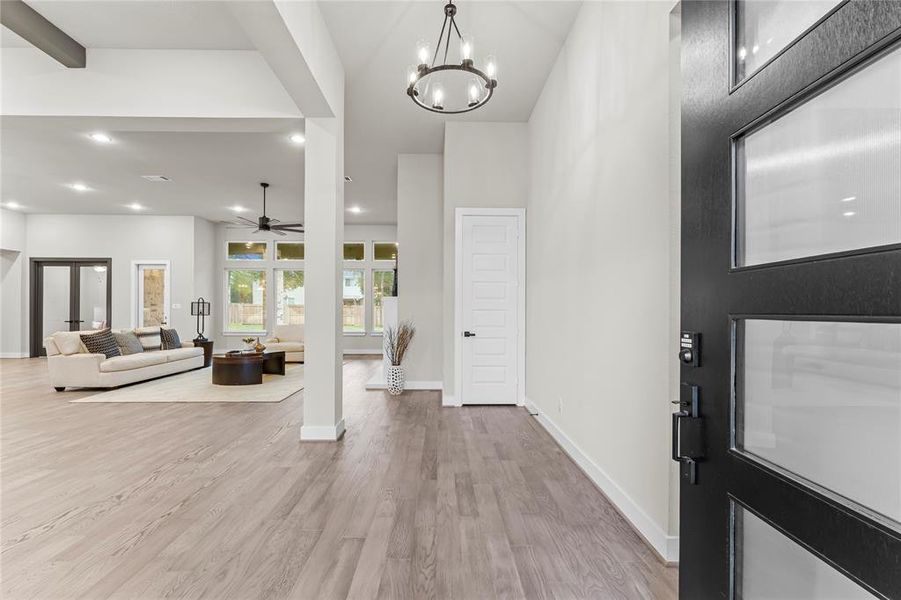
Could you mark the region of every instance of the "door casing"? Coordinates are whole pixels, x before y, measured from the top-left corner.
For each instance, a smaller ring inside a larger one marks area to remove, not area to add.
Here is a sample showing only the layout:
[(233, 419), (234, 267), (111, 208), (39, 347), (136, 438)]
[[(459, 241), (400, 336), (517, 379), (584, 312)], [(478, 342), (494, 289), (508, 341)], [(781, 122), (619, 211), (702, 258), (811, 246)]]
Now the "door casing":
[(164, 285), (164, 313), (166, 323), (171, 326), (170, 302), (171, 296), (171, 261), (164, 259), (139, 259), (131, 262), (131, 300), (130, 304), (131, 310), (131, 317), (130, 321), (132, 330), (139, 327), (139, 282), (137, 274), (141, 266), (162, 266), (165, 268)]
[(525, 295), (526, 271), (526, 208), (470, 208), (455, 208), (455, 229), (454, 322), (453, 332), (454, 346), (454, 396), (443, 395), (443, 406), (462, 406), (465, 402), (463, 395), (463, 348), (462, 344), (463, 302), (463, 221), (465, 216), (512, 216), (517, 218), (518, 259), (517, 290), (517, 350), (516, 357), (517, 363), (516, 404), (520, 406), (524, 404), (525, 398), (525, 313), (526, 306)]

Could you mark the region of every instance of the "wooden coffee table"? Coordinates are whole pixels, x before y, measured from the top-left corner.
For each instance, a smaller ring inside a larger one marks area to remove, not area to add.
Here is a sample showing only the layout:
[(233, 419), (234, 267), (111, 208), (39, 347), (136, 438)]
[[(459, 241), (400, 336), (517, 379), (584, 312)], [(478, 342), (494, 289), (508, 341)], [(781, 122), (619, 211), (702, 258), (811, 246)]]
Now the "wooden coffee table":
[(212, 383), (218, 385), (251, 385), (262, 384), (262, 374), (285, 375), (285, 351), (275, 351), (273, 352), (229, 354), (214, 354), (212, 358)]

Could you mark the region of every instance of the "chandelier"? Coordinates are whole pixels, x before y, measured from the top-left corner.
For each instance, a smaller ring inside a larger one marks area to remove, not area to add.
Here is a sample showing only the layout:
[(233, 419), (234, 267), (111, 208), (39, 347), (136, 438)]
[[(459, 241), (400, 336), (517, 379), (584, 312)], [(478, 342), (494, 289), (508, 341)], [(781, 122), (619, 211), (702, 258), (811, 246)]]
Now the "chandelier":
[[(457, 114), (472, 111), (488, 102), (497, 86), (495, 58), (491, 56), (486, 57), (483, 70), (476, 67), (473, 58), (474, 45), (471, 36), (461, 34), (455, 20), (457, 8), (451, 0), (444, 8), (444, 21), (433, 53), (427, 41), (420, 41), (417, 45), (418, 65), (408, 68), (406, 93), (417, 105), (429, 111), (448, 114)], [(451, 39), (455, 33), (458, 47), (453, 49), (460, 62), (447, 62), (451, 48)], [(443, 55), (442, 62), (438, 62), (439, 55)]]

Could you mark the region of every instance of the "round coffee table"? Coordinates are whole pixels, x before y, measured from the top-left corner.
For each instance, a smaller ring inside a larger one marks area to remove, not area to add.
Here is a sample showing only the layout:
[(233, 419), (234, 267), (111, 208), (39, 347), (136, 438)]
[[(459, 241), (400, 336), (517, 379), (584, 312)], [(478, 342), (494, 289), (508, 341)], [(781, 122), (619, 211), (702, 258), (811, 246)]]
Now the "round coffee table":
[(222, 354), (214, 354), (212, 358), (212, 383), (216, 385), (250, 385), (263, 384), (262, 374), (269, 374), (285, 375), (285, 354), (282, 350), (274, 352)]

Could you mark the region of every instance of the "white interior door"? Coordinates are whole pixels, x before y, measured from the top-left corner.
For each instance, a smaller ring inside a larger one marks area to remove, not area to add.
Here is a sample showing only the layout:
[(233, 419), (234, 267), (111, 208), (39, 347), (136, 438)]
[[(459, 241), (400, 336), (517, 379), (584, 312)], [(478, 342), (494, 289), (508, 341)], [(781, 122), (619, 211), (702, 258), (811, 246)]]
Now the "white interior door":
[(517, 399), (517, 356), (519, 244), (517, 239), (518, 216), (486, 216), (464, 215), (462, 221), (462, 330), (457, 334), (462, 336), (462, 402), (466, 404), (515, 404)]
[(135, 315), (137, 327), (151, 327), (169, 324), (169, 277), (168, 264), (138, 263), (136, 267), (136, 298)]

